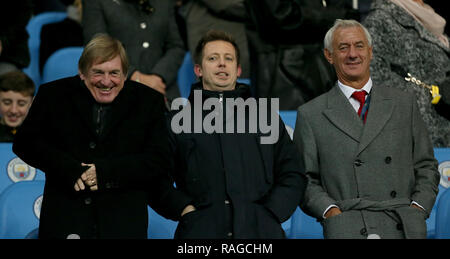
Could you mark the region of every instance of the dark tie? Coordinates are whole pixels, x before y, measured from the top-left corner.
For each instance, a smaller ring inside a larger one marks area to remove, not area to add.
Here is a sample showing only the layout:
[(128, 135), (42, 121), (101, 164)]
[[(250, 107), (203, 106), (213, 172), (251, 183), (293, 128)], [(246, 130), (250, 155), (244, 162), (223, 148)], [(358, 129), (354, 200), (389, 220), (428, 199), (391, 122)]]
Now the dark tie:
[[(367, 92), (363, 90), (364, 91), (357, 91), (353, 92), (352, 97), (357, 100), (360, 104), (358, 111), (358, 116), (361, 116), (361, 113), (363, 109), (365, 102), (365, 97), (367, 94)], [(364, 122), (365, 122), (367, 115), (367, 111), (365, 111), (362, 118)]]

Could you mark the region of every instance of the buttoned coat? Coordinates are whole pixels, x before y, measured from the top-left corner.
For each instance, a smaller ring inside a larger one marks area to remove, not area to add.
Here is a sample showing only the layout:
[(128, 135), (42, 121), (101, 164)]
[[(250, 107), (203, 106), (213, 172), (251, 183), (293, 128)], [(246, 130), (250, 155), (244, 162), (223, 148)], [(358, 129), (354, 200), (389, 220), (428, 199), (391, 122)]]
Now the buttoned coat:
[[(40, 217), (39, 238), (65, 238), (74, 233), (81, 238), (146, 238), (148, 220), (147, 207), (149, 203), (158, 211), (163, 211), (175, 218), (188, 203), (180, 204), (173, 200), (175, 193), (167, 173), (170, 162), (167, 130), (164, 114), (163, 96), (152, 89), (133, 81), (125, 81), (125, 86), (111, 104), (111, 119), (105, 123), (103, 135), (96, 135), (93, 117), (93, 109), (94, 99), (78, 76), (55, 81), (41, 86), (26, 118), (16, 136), (13, 146), (13, 151), (28, 164), (45, 172), (46, 180)], [(74, 185), (85, 169), (80, 163), (95, 164), (96, 168), (98, 187), (97, 191), (74, 191)]]
[(382, 0), (374, 0), (369, 13), (362, 23), (369, 31), (373, 39), (373, 58), (371, 64), (371, 75), (374, 82), (406, 91), (416, 94), (419, 110), (426, 125), (432, 140), (433, 146), (438, 147), (450, 147), (450, 121), (438, 114), (434, 106), (431, 102), (431, 96), (428, 89), (405, 80), (407, 73), (428, 84), (434, 84), (450, 92), (450, 49), (402, 8), (390, 1)]
[[(181, 65), (186, 51), (178, 29), (174, 15), (175, 12), (173, 0), (149, 0), (152, 10), (150, 14), (142, 11), (139, 6), (138, 1), (116, 0), (89, 0), (83, 2), (83, 9), (82, 22), (84, 41), (87, 42), (97, 33), (107, 33), (111, 36), (121, 41), (125, 48), (130, 62), (128, 77), (136, 70), (146, 74), (152, 74), (159, 75), (164, 81), (167, 87), (167, 91), (173, 94), (178, 91), (176, 82), (178, 69)], [(173, 96), (167, 96), (171, 99), (177, 95)]]
[[(438, 190), (439, 177), (431, 143), (425, 126), (420, 116), (415, 98), (410, 94), (397, 89), (373, 85), (366, 123), (364, 124), (338, 86), (304, 105), (299, 107), (294, 136), (294, 140), (300, 152), (301, 163), (305, 168), (308, 178), (308, 184), (305, 195), (305, 202), (300, 205), (307, 213), (323, 223), (325, 238), (365, 238), (370, 234), (376, 234), (383, 238), (426, 238), (425, 220), (433, 207)], [(323, 220), (325, 210), (332, 204), (339, 206), (343, 213), (339, 215)], [(409, 206), (412, 200), (423, 206), (426, 212)]]

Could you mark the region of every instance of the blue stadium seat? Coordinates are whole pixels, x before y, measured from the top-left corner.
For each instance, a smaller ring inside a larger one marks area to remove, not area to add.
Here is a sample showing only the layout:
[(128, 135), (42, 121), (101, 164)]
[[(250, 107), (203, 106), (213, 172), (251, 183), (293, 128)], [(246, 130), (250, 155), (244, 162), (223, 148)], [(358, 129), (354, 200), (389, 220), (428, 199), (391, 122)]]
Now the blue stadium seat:
[(439, 167), (438, 167), (441, 177), (439, 188), (439, 192), (429, 218), (426, 220), (427, 226), (427, 238), (431, 239), (436, 238), (436, 228), (437, 220), (436, 218), (437, 210), (440, 198), (450, 185), (449, 176), (450, 178), (450, 148), (434, 148), (435, 157), (439, 163)]
[(41, 180), (45, 180), (45, 176), (43, 172), (28, 165), (15, 155), (12, 151), (12, 143), (0, 143), (0, 195), (4, 189), (17, 182), (26, 181)]
[(292, 140), (296, 121), (297, 111), (293, 110), (285, 110), (283, 111), (279, 111), (279, 114), (284, 123), (286, 127), (286, 129)]
[(43, 68), (42, 79), (42, 84), (62, 78), (76, 75), (78, 72), (78, 62), (81, 55), (83, 51), (83, 47), (68, 47), (57, 50), (48, 58)]
[(323, 229), (320, 223), (314, 218), (307, 215), (298, 207), (291, 218), (292, 223), (290, 235), (289, 234), (288, 238), (293, 239), (323, 239)]
[(38, 228), (39, 222), (40, 210), (42, 201), (42, 197), (45, 181), (23, 181), (12, 185), (5, 189), (0, 196), (0, 239), (13, 239), (36, 238), (36, 229)]
[(440, 198), (436, 209), (436, 223), (435, 238), (438, 239), (450, 239), (450, 190), (446, 189)]
[(34, 82), (37, 89), (41, 83), (41, 77), (39, 69), (39, 57), (40, 45), (41, 41), (40, 38), (42, 26), (49, 23), (52, 23), (61, 21), (67, 17), (66, 12), (44, 12), (32, 17), (29, 21), (27, 25), (26, 29), (29, 35), (28, 45), (30, 54), (30, 63), (28, 67), (23, 69), (23, 73), (24, 71)]
[(181, 66), (178, 71), (178, 74), (177, 81), (180, 93), (180, 96), (184, 98), (188, 98), (189, 96), (192, 84), (196, 82), (196, 76), (194, 72), (194, 65), (191, 57), (190, 52), (186, 52), (183, 62)]
[(238, 77), (237, 82), (242, 84), (251, 85), (251, 80), (248, 78), (239, 78)]
[(178, 222), (167, 219), (163, 217), (158, 214), (150, 207), (148, 207), (148, 214), (149, 218), (148, 227), (148, 239), (173, 239), (178, 223)]

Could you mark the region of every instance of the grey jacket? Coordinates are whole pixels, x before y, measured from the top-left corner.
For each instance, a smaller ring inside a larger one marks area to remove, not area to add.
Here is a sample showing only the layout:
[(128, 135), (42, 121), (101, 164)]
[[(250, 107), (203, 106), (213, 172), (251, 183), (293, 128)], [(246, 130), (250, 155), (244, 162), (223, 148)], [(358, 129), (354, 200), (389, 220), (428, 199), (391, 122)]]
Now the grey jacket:
[[(329, 91), (299, 108), (294, 135), (294, 141), (301, 154), (300, 160), (309, 180), (305, 195), (305, 202), (301, 204), (306, 213), (316, 218), (323, 223), (325, 238), (365, 238), (370, 234), (377, 234), (383, 238), (426, 238), (425, 220), (433, 207), (438, 190), (439, 176), (437, 165), (426, 128), (420, 116), (415, 98), (410, 94), (396, 89), (374, 85), (371, 92), (371, 100), (365, 125), (337, 85)], [(332, 204), (338, 205), (343, 212), (342, 214), (323, 220), (323, 213)], [(411, 201), (415, 201), (425, 208), (426, 213), (409, 206)]]
[(96, 33), (104, 32), (120, 40), (123, 44), (127, 52), (130, 62), (129, 77), (136, 69), (147, 74), (155, 74), (161, 76), (168, 88), (176, 86), (177, 73), (186, 52), (174, 17), (174, 0), (151, 0), (149, 1), (153, 11), (149, 14), (142, 11), (139, 6), (138, 1), (112, 0), (89, 0), (83, 2), (83, 11), (82, 22), (84, 39), (87, 43)]
[(448, 88), (450, 87), (450, 49), (446, 47), (432, 34), (403, 9), (390, 1), (384, 0), (374, 0), (370, 12), (363, 23), (370, 32), (373, 39), (373, 58), (371, 66), (372, 79), (376, 82), (410, 92), (415, 93), (418, 103), (420, 112), (430, 134), (434, 147), (450, 147), (450, 121), (439, 115), (431, 103), (431, 96), (428, 90), (404, 80), (405, 74), (409, 72), (415, 77), (426, 83)]

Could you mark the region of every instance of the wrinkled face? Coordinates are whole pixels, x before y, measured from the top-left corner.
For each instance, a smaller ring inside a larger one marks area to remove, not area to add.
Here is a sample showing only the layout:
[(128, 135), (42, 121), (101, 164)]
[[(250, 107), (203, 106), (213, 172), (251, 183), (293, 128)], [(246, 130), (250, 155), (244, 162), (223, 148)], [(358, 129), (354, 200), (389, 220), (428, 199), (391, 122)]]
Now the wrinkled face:
[(339, 28), (335, 31), (332, 44), (333, 52), (332, 54), (325, 48), (325, 56), (329, 63), (333, 64), (337, 74), (338, 79), (344, 84), (352, 86), (354, 83), (367, 82), (370, 76), (370, 62), (372, 58), (372, 47), (370, 47), (367, 39), (362, 28), (358, 27), (349, 27), (345, 28)]
[(119, 93), (123, 88), (126, 77), (123, 73), (121, 61), (119, 56), (116, 56), (115, 58), (109, 61), (102, 63), (94, 63), (85, 75), (80, 72), (80, 76), (94, 98), (98, 103), (111, 103), (117, 97)]
[(231, 90), (235, 88), (237, 78), (241, 75), (241, 68), (238, 64), (234, 47), (231, 43), (219, 40), (217, 41), (208, 42), (203, 49), (203, 56), (201, 65), (197, 64), (195, 65), (194, 70), (197, 77), (202, 77), (203, 86), (205, 90), (222, 91)]
[(1, 122), (6, 125), (14, 128), (20, 126), (25, 118), (31, 105), (32, 101), (32, 96), (24, 96), (21, 92), (8, 91), (4, 92), (0, 91), (0, 108)]

